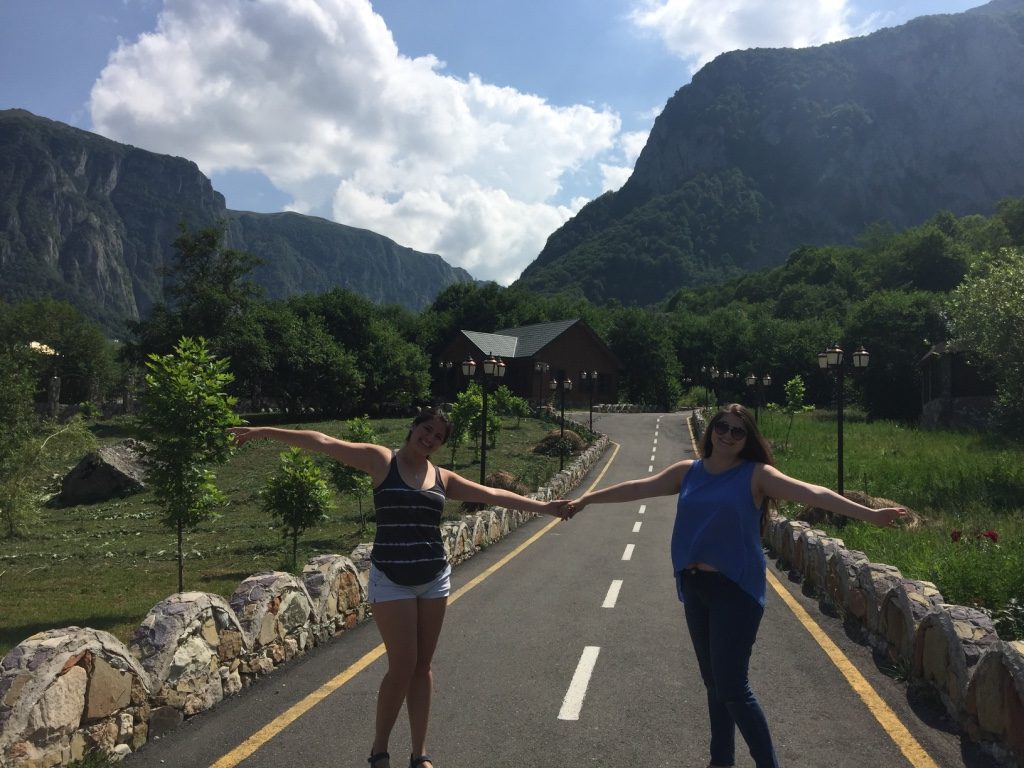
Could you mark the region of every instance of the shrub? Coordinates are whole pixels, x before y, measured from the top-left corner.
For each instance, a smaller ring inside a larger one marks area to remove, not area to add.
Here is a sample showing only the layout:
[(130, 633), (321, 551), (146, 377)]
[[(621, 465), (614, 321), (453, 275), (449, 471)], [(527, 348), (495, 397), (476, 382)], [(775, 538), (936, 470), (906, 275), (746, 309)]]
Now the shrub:
[(566, 429), (563, 436), (560, 430), (551, 430), (534, 449), (535, 453), (551, 456), (563, 455), (568, 456), (580, 453), (586, 447), (587, 443), (577, 432)]

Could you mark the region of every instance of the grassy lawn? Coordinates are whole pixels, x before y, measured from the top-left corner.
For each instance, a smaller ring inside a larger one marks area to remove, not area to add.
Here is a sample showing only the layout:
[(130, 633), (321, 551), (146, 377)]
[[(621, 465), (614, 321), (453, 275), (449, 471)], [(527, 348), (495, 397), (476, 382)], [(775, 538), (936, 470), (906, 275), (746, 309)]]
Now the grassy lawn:
[[(107, 630), (125, 642), (150, 608), (174, 592), (177, 586), (175, 534), (161, 524), (162, 511), (148, 492), (108, 502), (62, 508), (46, 508), (30, 536), (11, 540), (0, 539), (0, 657), (33, 633), (47, 629), (75, 625)], [(269, 514), (262, 512), (257, 493), (277, 467), (284, 445), (262, 441), (243, 447), (229, 464), (216, 468), (217, 481), (228, 500), (219, 517), (186, 534), (185, 588), (229, 597), (242, 579), (264, 570), (289, 570), (290, 550)], [(532, 453), (532, 449), (551, 428), (550, 423), (526, 418), (518, 426), (509, 418), (496, 447), (488, 450), (487, 471), (506, 470), (534, 489), (558, 470), (558, 459)], [(349, 554), (356, 544), (373, 540), (372, 499), (363, 499), (364, 525), (355, 499), (339, 495), (329, 520), (305, 533), (299, 543), (299, 567), (311, 556), (322, 553)], [(398, 447), (405, 438), (410, 419), (387, 419), (373, 422), (383, 444)], [(471, 446), (460, 446), (453, 469), (474, 480), (479, 480), (479, 465)], [(130, 424), (101, 424), (95, 429), (101, 442), (113, 442), (133, 434)], [(300, 427), (343, 435), (343, 422), (305, 423)], [(451, 451), (443, 448), (434, 458), (450, 468)], [(445, 515), (456, 519), (460, 514), (459, 504), (452, 502)]]
[[(872, 561), (897, 565), (905, 577), (933, 581), (948, 602), (1004, 612), (999, 632), (1007, 639), (1024, 637), (1024, 613), (1010, 602), (1013, 598), (1024, 608), (1024, 444), (992, 433), (923, 431), (889, 422), (866, 422), (855, 413), (844, 424), (845, 488), (892, 500), (923, 516), (922, 526), (914, 530), (883, 530), (856, 521), (829, 532), (843, 539), (848, 548), (864, 551)], [(790, 430), (788, 416), (762, 412), (761, 427), (776, 447), (776, 461), (784, 472), (834, 489), (838, 478), (835, 413), (812, 413), (796, 417)]]

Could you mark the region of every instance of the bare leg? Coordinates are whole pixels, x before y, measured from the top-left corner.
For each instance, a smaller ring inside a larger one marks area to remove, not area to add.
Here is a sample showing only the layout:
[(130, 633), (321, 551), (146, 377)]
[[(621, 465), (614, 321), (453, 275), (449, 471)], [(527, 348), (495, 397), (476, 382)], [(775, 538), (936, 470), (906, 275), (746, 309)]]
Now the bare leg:
[[(431, 664), (441, 631), (448, 598), (418, 599), (417, 652), (417, 662), (408, 691), (406, 700), (409, 719), (412, 744), (412, 755), (418, 756), (426, 753), (426, 739), (432, 695), (432, 677)], [(431, 763), (424, 763), (422, 768), (432, 768)]]
[(373, 604), (374, 618), (386, 648), (388, 669), (380, 685), (377, 700), (375, 734), (372, 753), (387, 752), (390, 735), (407, 694), (417, 663), (417, 599), (404, 599)]

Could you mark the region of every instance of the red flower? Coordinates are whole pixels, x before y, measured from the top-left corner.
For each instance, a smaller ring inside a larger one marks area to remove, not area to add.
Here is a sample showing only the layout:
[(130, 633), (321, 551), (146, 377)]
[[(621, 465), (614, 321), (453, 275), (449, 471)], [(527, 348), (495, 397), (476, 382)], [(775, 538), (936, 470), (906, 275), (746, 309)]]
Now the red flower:
[(999, 539), (999, 536), (997, 532), (993, 530), (987, 530), (983, 532), (982, 531), (981, 536), (985, 537), (991, 540), (992, 542), (997, 543)]
[(950, 535), (952, 542), (960, 542), (962, 535), (962, 531), (957, 529), (952, 529)]

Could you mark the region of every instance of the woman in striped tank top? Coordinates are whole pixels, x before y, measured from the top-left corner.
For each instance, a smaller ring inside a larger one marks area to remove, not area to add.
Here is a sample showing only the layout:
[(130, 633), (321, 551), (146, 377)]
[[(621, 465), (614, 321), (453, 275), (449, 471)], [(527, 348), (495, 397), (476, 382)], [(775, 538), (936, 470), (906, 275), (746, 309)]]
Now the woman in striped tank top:
[(239, 445), (258, 439), (272, 439), (297, 448), (321, 453), (368, 474), (373, 482), (377, 530), (373, 548), (369, 578), (369, 601), (387, 652), (388, 668), (378, 692), (374, 741), (368, 761), (372, 768), (391, 768), (387, 743), (404, 701), (407, 707), (412, 743), (409, 768), (434, 768), (425, 747), (432, 692), (431, 661), (440, 635), (450, 589), (450, 567), (445, 555), (440, 527), (445, 499), (495, 505), (565, 518), (566, 501), (541, 502), (506, 490), (480, 485), (431, 462), (430, 456), (447, 441), (452, 424), (441, 410), (425, 409), (415, 418), (402, 447), (395, 451), (380, 445), (348, 442), (316, 431), (261, 427), (237, 427), (228, 429)]

